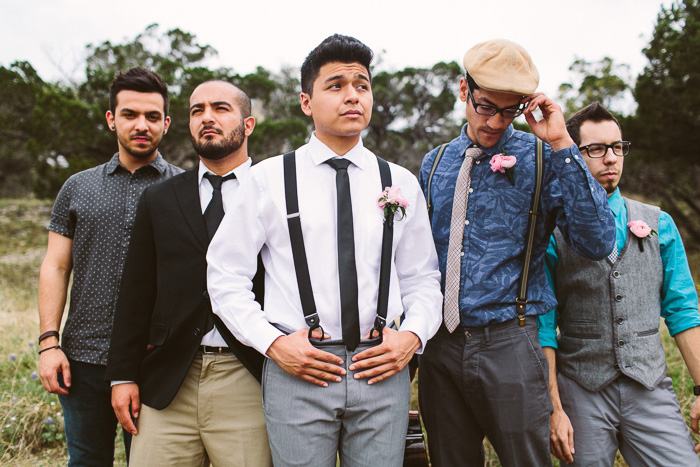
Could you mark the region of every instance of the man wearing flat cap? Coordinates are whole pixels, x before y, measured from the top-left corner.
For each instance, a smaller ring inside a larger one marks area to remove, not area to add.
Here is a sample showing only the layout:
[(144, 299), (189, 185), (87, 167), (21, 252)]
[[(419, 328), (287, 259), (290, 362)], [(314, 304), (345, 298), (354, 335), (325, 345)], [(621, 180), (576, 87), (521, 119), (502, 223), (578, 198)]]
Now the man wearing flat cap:
[[(551, 465), (549, 446), (549, 420), (552, 407), (548, 392), (548, 365), (538, 341), (536, 316), (548, 312), (556, 302), (545, 275), (544, 257), (549, 237), (556, 226), (569, 246), (582, 257), (600, 261), (612, 250), (615, 239), (615, 223), (606, 200), (606, 193), (589, 172), (576, 145), (569, 136), (560, 107), (542, 93), (535, 93), (540, 76), (528, 53), (520, 45), (506, 40), (492, 40), (475, 45), (463, 56), (466, 75), (459, 80), (459, 98), (466, 103), (466, 123), (457, 138), (425, 155), (419, 178), (431, 210), (433, 234), (438, 252), (444, 295), (443, 324), (421, 356), (419, 384), (420, 405), (428, 436), (430, 457), (434, 466), (475, 465), (484, 464), (483, 437), (488, 437), (503, 465)], [(536, 190), (537, 138), (543, 141), (540, 190)], [(514, 130), (512, 120), (523, 113), (533, 134)], [(532, 112), (539, 108), (543, 117), (538, 121)]]

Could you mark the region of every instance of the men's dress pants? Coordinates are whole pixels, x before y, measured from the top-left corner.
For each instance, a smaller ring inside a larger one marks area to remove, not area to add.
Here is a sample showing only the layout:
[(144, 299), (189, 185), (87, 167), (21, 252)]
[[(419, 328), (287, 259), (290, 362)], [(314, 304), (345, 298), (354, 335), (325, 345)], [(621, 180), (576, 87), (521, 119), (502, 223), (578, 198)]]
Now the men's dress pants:
[[(70, 457), (68, 466), (112, 466), (114, 461), (114, 454), (116, 430), (119, 425), (111, 404), (111, 390), (110, 383), (105, 380), (105, 366), (69, 360), (71, 375), (71, 384), (68, 395), (58, 395), (64, 417), (64, 423), (68, 452)], [(124, 432), (124, 438), (125, 448), (128, 456), (131, 437), (130, 433)]]
[(263, 404), (273, 458), (274, 466), (335, 467), (338, 453), (342, 467), (365, 466), (399, 467), (403, 465), (403, 455), (407, 430), (410, 387), (407, 368), (385, 380), (371, 385), (367, 385), (367, 379), (355, 380), (352, 371), (348, 371), (352, 356), (368, 348), (366, 344), (362, 343), (352, 352), (342, 345), (322, 346), (318, 348), (343, 358), (346, 373), (341, 382), (328, 382), (328, 387), (320, 387), (288, 374), (273, 359), (267, 359), (264, 366), (263, 387)]
[(200, 351), (196, 355), (174, 400), (164, 410), (157, 410), (142, 404), (141, 412), (136, 422), (138, 433), (133, 438), (130, 467), (151, 466), (209, 466), (210, 462), (216, 467), (225, 466), (236, 466), (263, 467), (272, 465), (261, 404), (261, 385), (232, 353), (216, 354), (205, 354)]
[(458, 327), (451, 335), (443, 325), (428, 343), (420, 359), (419, 378), (419, 397), (421, 413), (427, 432), (429, 453), (433, 467), (469, 466), (484, 465), (483, 440), (485, 435), (494, 447), (503, 466), (543, 466), (552, 465), (549, 450), (549, 420), (552, 410), (548, 389), (548, 364), (539, 343), (536, 321), (529, 318), (523, 328), (514, 320), (482, 328)]
[(694, 451), (694, 444), (682, 415), (670, 378), (665, 377), (651, 392), (629, 377), (621, 376), (601, 390), (596, 392), (586, 390), (573, 380), (559, 373), (558, 380), (561, 401), (574, 429), (574, 465), (587, 466), (612, 466), (618, 449), (629, 466), (700, 466), (698, 456)]

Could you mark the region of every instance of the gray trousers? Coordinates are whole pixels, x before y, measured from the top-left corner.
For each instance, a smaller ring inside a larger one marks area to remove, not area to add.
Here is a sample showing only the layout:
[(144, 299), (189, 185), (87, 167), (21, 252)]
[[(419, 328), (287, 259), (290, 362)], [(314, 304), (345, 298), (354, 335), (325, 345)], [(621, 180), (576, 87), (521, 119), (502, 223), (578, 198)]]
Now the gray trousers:
[(433, 467), (475, 466), (484, 464), (483, 441), (485, 435), (494, 447), (503, 466), (551, 466), (549, 448), (549, 419), (552, 407), (548, 391), (548, 364), (539, 343), (535, 319), (529, 319), (522, 328), (513, 320), (483, 328), (468, 328), (460, 327), (451, 334), (443, 326), (429, 342), (420, 360), (419, 379), (419, 396), (421, 413), (427, 432), (430, 457)]
[(666, 377), (651, 392), (629, 377), (621, 376), (600, 391), (590, 392), (563, 374), (558, 374), (558, 381), (561, 400), (564, 410), (569, 417), (574, 430), (574, 465), (587, 466), (612, 466), (618, 449), (629, 466), (700, 466), (693, 442), (681, 412), (670, 378)]
[(347, 372), (340, 383), (330, 382), (326, 388), (309, 383), (287, 373), (272, 359), (266, 360), (263, 372), (263, 406), (274, 466), (335, 467), (338, 453), (341, 466), (402, 466), (407, 429), (410, 394), (410, 385), (407, 367), (392, 377), (372, 385), (367, 385), (367, 379), (355, 380), (352, 371), (348, 370), (353, 355), (367, 349), (367, 345), (362, 344), (354, 351), (349, 351), (342, 345), (324, 346), (319, 348), (342, 358)]

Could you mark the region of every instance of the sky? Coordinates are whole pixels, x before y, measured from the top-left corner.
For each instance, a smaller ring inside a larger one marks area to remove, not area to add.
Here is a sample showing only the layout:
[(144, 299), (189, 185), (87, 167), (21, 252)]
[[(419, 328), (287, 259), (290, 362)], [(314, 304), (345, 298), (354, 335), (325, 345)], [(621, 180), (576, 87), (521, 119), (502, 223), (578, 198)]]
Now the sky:
[(258, 65), (276, 72), (285, 65), (299, 67), (305, 56), (326, 37), (334, 33), (351, 34), (375, 50), (379, 70), (398, 70), (408, 66), (428, 67), (440, 61), (462, 61), (463, 54), (476, 43), (495, 38), (505, 38), (520, 43), (528, 50), (540, 72), (540, 90), (555, 98), (560, 83), (572, 81), (568, 68), (577, 57), (595, 62), (606, 56), (630, 66), (631, 77), (636, 77), (647, 63), (641, 51), (649, 42), (661, 5), (670, 6), (670, 1), (650, 0), (544, 0), (442, 1), (386, 0), (343, 2), (308, 0), (256, 0), (243, 2), (239, 0), (198, 2), (178, 0), (127, 0), (106, 2), (102, 0), (31, 0), (23, 2), (0, 0), (0, 66), (8, 66), (15, 60), (25, 60), (31, 63), (43, 79), (51, 81), (71, 77), (80, 81), (84, 78), (85, 46), (90, 43), (99, 44), (107, 40), (117, 44), (131, 40), (151, 23), (159, 23), (161, 32), (176, 28), (196, 35), (199, 43), (213, 46), (220, 53), (209, 67), (227, 66), (239, 73), (253, 72)]

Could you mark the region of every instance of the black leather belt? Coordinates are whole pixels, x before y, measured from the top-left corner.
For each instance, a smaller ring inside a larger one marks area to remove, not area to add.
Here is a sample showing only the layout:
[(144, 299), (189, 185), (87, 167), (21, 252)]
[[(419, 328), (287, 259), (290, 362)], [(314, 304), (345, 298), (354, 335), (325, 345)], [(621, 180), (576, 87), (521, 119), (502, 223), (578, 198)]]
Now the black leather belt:
[(231, 353), (231, 351), (229, 347), (210, 346), (202, 345), (201, 344), (200, 349), (201, 351), (206, 354), (214, 354)]

